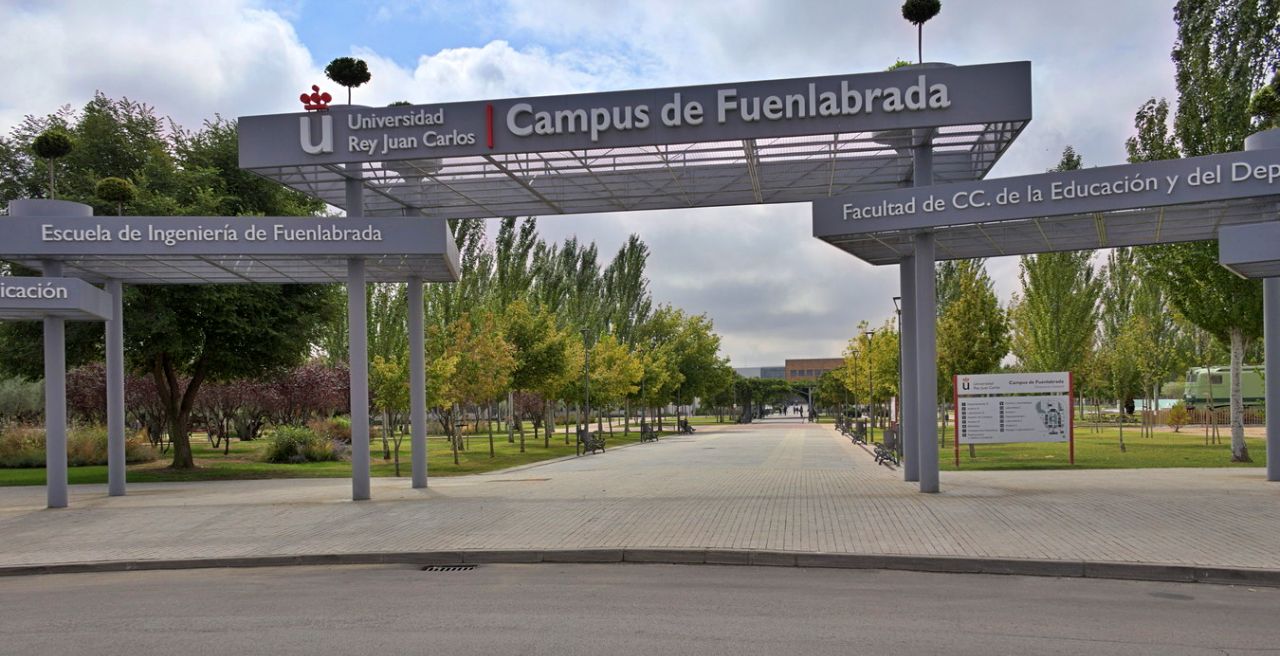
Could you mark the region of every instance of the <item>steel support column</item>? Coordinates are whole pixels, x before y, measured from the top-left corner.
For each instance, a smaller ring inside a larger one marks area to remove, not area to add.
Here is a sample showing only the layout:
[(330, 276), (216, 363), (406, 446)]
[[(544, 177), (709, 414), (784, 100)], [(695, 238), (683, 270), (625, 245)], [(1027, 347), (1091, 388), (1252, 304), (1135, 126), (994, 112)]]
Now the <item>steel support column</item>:
[(370, 441), (369, 418), (367, 321), (365, 270), (365, 264), (362, 258), (350, 258), (348, 262), (348, 280), (347, 284), (348, 304), (350, 400), (352, 439), (351, 443), (352, 487), (353, 500), (365, 500), (370, 498)]
[[(922, 446), (919, 425), (920, 406), (916, 391), (918, 375), (916, 316), (917, 290), (915, 257), (908, 255), (900, 263), (901, 324), (899, 328), (901, 379), (902, 383), (899, 395), (903, 406), (900, 412), (901, 421), (899, 431), (903, 446), (903, 475), (906, 482), (920, 482), (920, 463), (919, 456)], [(913, 164), (912, 187), (929, 187), (933, 183), (932, 142), (927, 140), (913, 148)]]
[(107, 415), (108, 439), (108, 494), (113, 497), (126, 495), (125, 402), (125, 387), (123, 340), (123, 285), (118, 279), (106, 282), (106, 290), (111, 295), (112, 318), (105, 323)]
[(1280, 481), (1280, 278), (1266, 278), (1263, 282), (1264, 306), (1264, 339), (1265, 399), (1267, 411), (1265, 416), (1266, 426), (1266, 448), (1267, 452), (1266, 471), (1268, 481)]
[[(368, 347), (365, 261), (360, 258), (350, 258), (348, 262), (348, 323), (350, 395), (352, 438), (351, 449), (353, 501), (370, 499), (370, 449), (368, 375)], [(345, 180), (345, 195), (347, 216), (351, 218), (363, 217), (363, 185), (360, 177), (361, 164), (347, 164), (347, 170), (357, 177)]]
[(902, 471), (906, 482), (919, 482), (918, 439), (918, 410), (915, 387), (916, 382), (915, 309), (916, 296), (914, 258), (907, 256), (899, 263), (901, 320), (899, 325), (901, 382), (899, 396), (901, 402), (899, 433), (903, 448)]
[(407, 299), (408, 307), (410, 375), (411, 429), (411, 467), (413, 488), (426, 488), (428, 483), (427, 458), (427, 427), (425, 365), (423, 280), (415, 277), (409, 279)]
[(939, 470), (937, 411), (936, 308), (935, 267), (935, 246), (933, 234), (926, 232), (914, 236), (915, 303), (916, 389), (918, 451), (917, 455), (920, 492), (939, 492)]
[[(43, 339), (44, 361), (46, 477), (47, 508), (63, 508), (68, 506), (66, 369), (65, 360), (65, 319), (46, 316), (43, 320)], [(43, 276), (56, 277), (63, 275), (61, 263), (56, 261), (42, 261), (41, 265)]]

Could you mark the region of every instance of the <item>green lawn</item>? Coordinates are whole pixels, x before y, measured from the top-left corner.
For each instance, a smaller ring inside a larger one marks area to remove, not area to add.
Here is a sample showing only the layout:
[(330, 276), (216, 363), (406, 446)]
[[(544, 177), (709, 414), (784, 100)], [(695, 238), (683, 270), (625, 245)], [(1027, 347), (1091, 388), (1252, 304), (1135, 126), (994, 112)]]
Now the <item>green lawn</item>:
[[(212, 449), (203, 434), (195, 434), (191, 440), (198, 469), (186, 471), (168, 469), (171, 455), (164, 454), (156, 462), (130, 465), (127, 478), (131, 482), (148, 482), (285, 478), (350, 477), (350, 462), (332, 462), (293, 464), (262, 463), (261, 456), (267, 445), (265, 438), (249, 442), (232, 441), (230, 455), (223, 455), (222, 449)], [(469, 449), (459, 452), (459, 464), (455, 465), (447, 440), (435, 436), (428, 440), (428, 470), (432, 476), (446, 476), (487, 472), (574, 454), (573, 435), (566, 446), (563, 428), (551, 438), (549, 448), (543, 446), (544, 439), (532, 440), (532, 430), (526, 432), (525, 453), (519, 453), (519, 435), (515, 444), (507, 444), (505, 432), (499, 433), (495, 426), (494, 457), (490, 458), (487, 433), (470, 436)], [(0, 468), (0, 486), (23, 485), (44, 485), (46, 471), (42, 468), (11, 469)], [(107, 466), (69, 467), (68, 477), (71, 484), (106, 484)], [(377, 477), (394, 476), (394, 460), (384, 460), (381, 439), (377, 435), (371, 443), (372, 475)], [(638, 441), (639, 431), (634, 427), (629, 437), (624, 437), (621, 425), (617, 425), (613, 437), (606, 436), (608, 447), (614, 447)], [(400, 448), (401, 476), (410, 476), (410, 440), (405, 436)]]
[[(1267, 458), (1263, 438), (1245, 438), (1252, 463), (1231, 463), (1229, 430), (1220, 430), (1222, 444), (1206, 445), (1202, 429), (1198, 427), (1186, 427), (1179, 433), (1160, 431), (1151, 438), (1141, 438), (1137, 427), (1126, 427), (1124, 433), (1126, 452), (1119, 451), (1119, 430), (1110, 426), (1096, 433), (1092, 428), (1077, 427), (1075, 435), (1075, 468), (1086, 469), (1129, 468), (1222, 467), (1261, 467)], [(1063, 469), (1070, 467), (1067, 443), (1019, 443), (1015, 444), (983, 445), (975, 448), (976, 457), (970, 458), (967, 446), (961, 446), (959, 470)], [(942, 470), (956, 470), (953, 442), (954, 434), (948, 432), (947, 447), (940, 449), (940, 462)]]

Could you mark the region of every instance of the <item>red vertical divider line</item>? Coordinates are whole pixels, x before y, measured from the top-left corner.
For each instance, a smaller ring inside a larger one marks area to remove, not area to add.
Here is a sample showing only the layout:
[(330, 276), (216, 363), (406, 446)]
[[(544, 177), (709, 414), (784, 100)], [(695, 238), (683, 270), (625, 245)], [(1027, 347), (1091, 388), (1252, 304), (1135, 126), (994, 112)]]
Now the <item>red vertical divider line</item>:
[(955, 466), (958, 469), (960, 465), (960, 448), (959, 444), (961, 415), (958, 402), (958, 376), (953, 375), (953, 405), (956, 413), (954, 425), (954, 437), (953, 441)]
[(1073, 372), (1068, 372), (1068, 391), (1069, 409), (1068, 435), (1069, 441), (1069, 464), (1074, 466), (1074, 391)]
[(493, 106), (491, 102), (486, 105), (486, 142), (489, 149), (494, 149), (493, 110)]

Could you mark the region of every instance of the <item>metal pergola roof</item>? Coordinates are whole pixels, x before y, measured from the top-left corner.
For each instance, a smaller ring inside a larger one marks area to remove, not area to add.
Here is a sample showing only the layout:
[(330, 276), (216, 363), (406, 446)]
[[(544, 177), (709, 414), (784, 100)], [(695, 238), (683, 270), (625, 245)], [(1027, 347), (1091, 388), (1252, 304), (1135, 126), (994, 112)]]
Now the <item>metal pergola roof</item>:
[[(1069, 251), (1217, 239), (1220, 227), (1280, 220), (1280, 195), (1244, 199), (997, 221), (972, 223), (930, 228), (935, 238), (937, 260), (981, 258), (1058, 251)], [(894, 264), (912, 252), (911, 239), (920, 229), (888, 229), (865, 234), (820, 236), (823, 240), (872, 264)]]
[(346, 180), (359, 180), (364, 188), (364, 215), (472, 218), (520, 215), (587, 213), (809, 201), (845, 193), (896, 188), (909, 184), (912, 178), (912, 148), (931, 136), (934, 144), (934, 182), (963, 182), (983, 178), (1026, 125), (1026, 120), (911, 130), (843, 133), (646, 146), (366, 162), (248, 168), (255, 173), (346, 210)]
[(0, 320), (11, 321), (33, 321), (48, 318), (81, 321), (99, 321), (110, 320), (113, 314), (111, 300), (108, 294), (80, 279), (63, 277), (5, 277), (0, 280), (0, 285), (16, 287), (56, 287), (62, 294), (51, 298), (0, 298)]
[(1223, 229), (1219, 234), (1220, 263), (1238, 275), (1249, 278), (1280, 278), (1280, 221), (1273, 220), (1265, 223), (1231, 226)]
[[(56, 258), (63, 266), (63, 275), (97, 283), (115, 279), (127, 284), (216, 284), (229, 283), (310, 284), (346, 283), (348, 274), (348, 258), (344, 256), (199, 256), (191, 255), (157, 256), (95, 255)], [(444, 255), (424, 256), (363, 256), (367, 281), (372, 282), (404, 282), (413, 276), (428, 281), (452, 281), (458, 278)], [(41, 259), (5, 256), (9, 260), (37, 270), (41, 268)]]
[(129, 284), (211, 284), (230, 283), (303, 284), (346, 283), (350, 259), (357, 258), (363, 262), (368, 282), (403, 282), (415, 277), (427, 282), (455, 282), (461, 273), (456, 243), (446, 221), (401, 218), (287, 217), (200, 217), (90, 216), (88, 206), (40, 200), (12, 201), (8, 217), (0, 217), (0, 249), (4, 260), (42, 271), (47, 260), (61, 265), (61, 275), (97, 283), (114, 280)]

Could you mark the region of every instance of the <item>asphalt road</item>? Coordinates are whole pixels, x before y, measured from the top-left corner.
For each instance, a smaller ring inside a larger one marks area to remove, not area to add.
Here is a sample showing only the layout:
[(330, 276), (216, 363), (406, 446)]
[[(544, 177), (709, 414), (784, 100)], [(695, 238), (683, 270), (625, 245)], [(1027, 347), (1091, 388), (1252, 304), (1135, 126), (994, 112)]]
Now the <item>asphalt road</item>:
[(294, 568), (53, 575), (0, 579), (0, 654), (234, 654), (539, 654), (607, 656), (613, 654), (782, 655), (833, 654), (1072, 654), (1233, 654), (1280, 648), (1280, 589), (1092, 580), (782, 568), (615, 564), (611, 565), (488, 565), (469, 572), (426, 572), (407, 566)]

